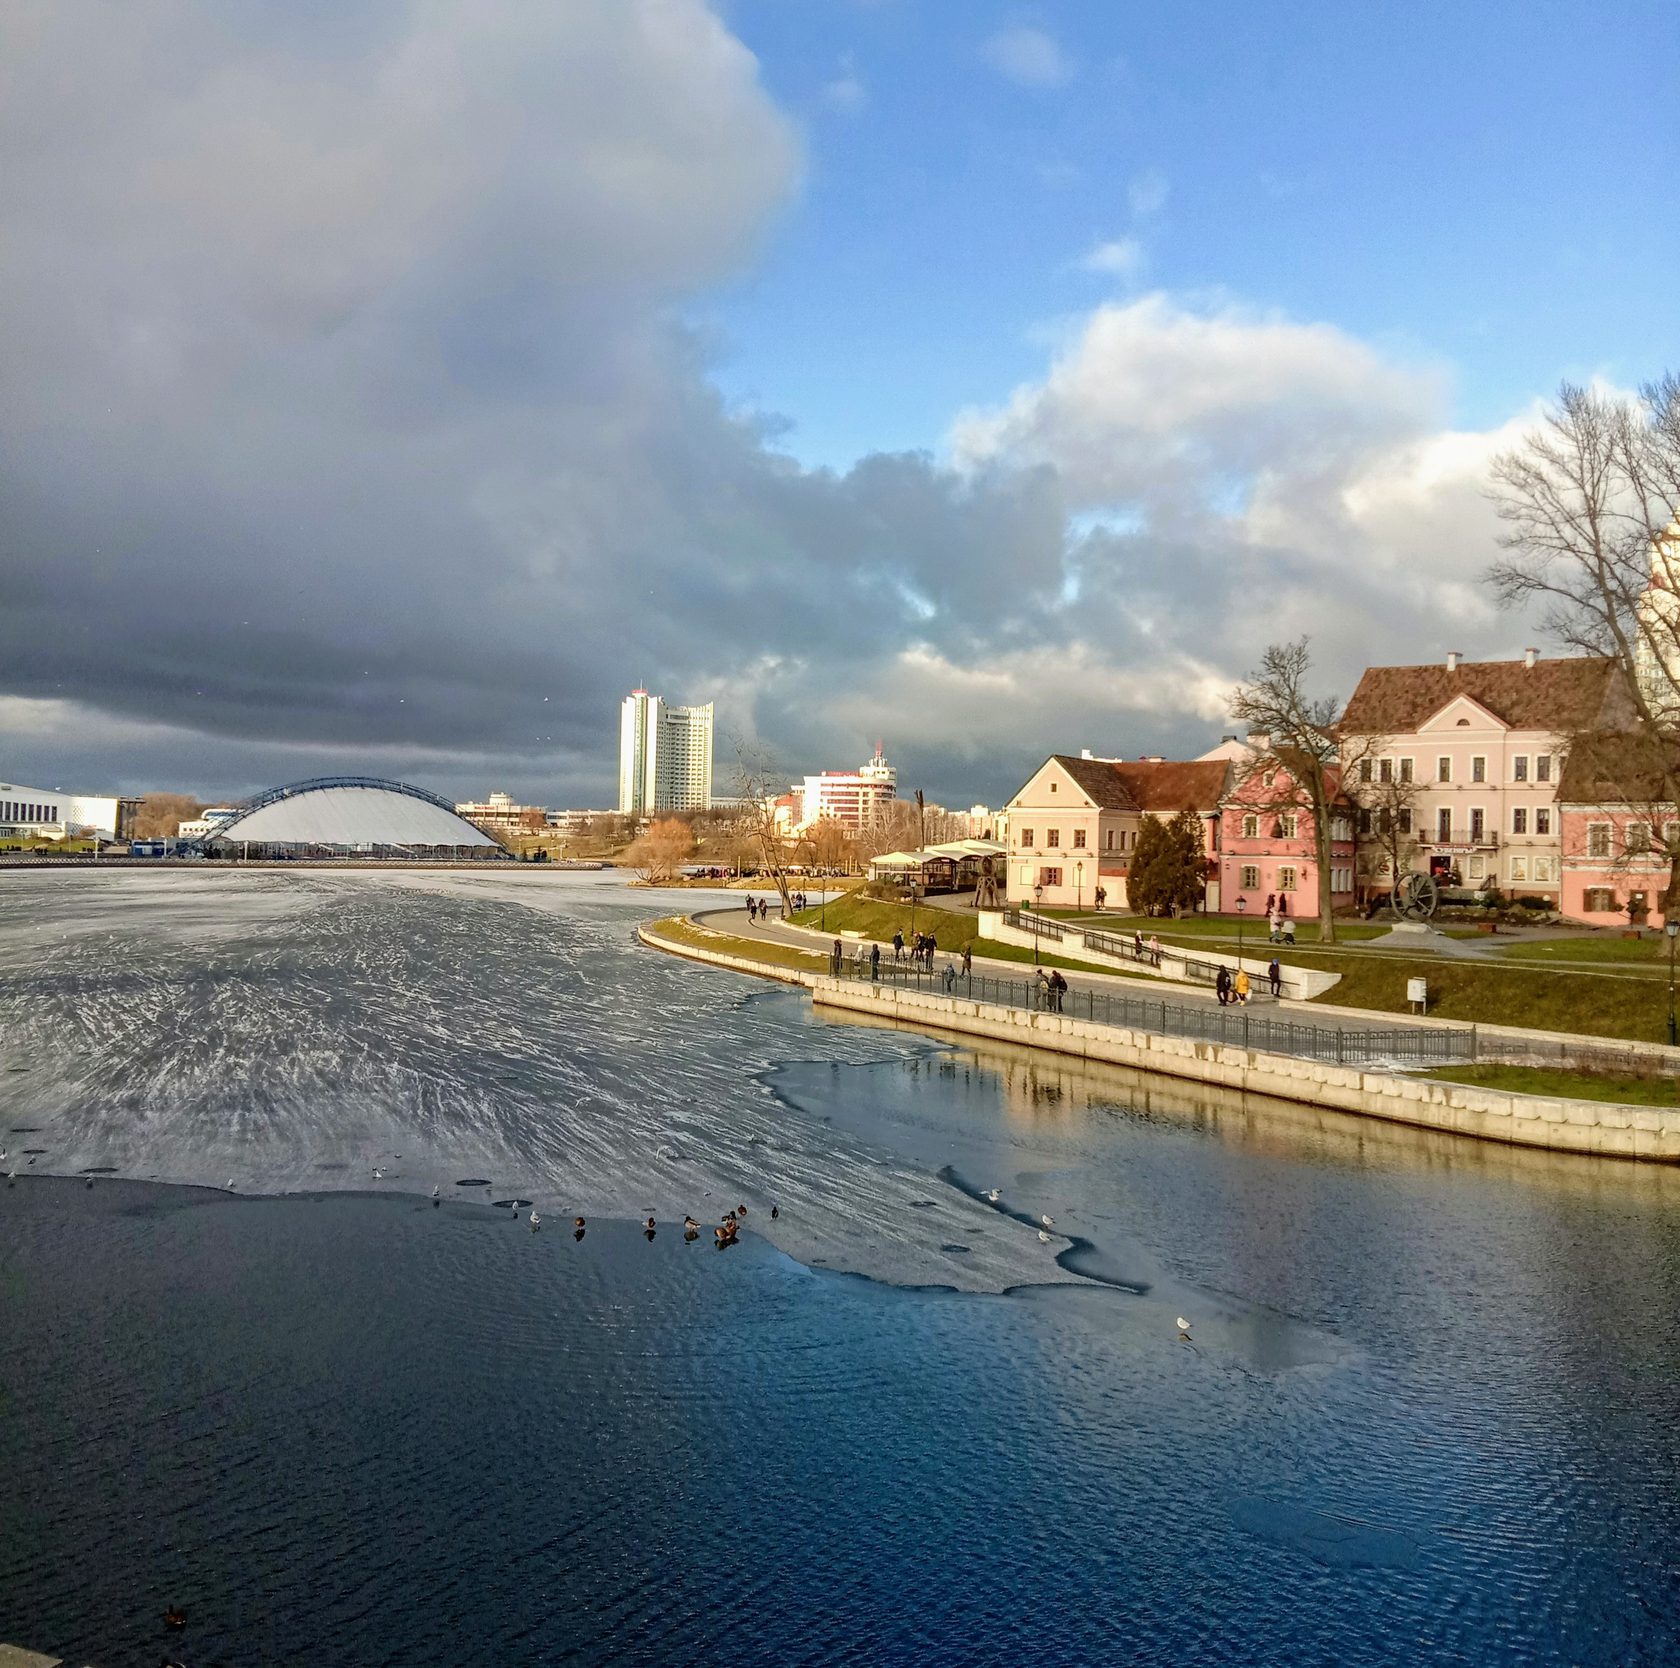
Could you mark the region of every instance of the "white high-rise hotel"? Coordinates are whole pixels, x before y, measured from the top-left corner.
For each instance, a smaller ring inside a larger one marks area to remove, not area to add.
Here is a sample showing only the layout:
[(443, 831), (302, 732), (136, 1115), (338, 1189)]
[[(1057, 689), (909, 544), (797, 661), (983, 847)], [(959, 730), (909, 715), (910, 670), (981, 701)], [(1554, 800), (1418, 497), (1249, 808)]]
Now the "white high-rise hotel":
[(658, 811), (691, 811), (708, 809), (712, 796), (714, 706), (673, 706), (639, 688), (622, 701), (621, 719), (619, 811), (638, 816)]

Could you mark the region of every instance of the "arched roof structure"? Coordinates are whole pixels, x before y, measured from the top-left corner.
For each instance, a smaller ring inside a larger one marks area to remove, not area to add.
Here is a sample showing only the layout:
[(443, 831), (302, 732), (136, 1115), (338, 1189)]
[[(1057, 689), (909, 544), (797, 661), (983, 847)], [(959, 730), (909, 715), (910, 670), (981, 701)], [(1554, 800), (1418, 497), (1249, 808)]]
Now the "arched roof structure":
[(500, 843), (458, 814), (447, 800), (408, 784), (378, 778), (343, 776), (311, 779), (267, 790), (242, 803), (237, 814), (210, 835), (207, 844), (360, 852), (466, 849), (476, 855), (500, 851)]

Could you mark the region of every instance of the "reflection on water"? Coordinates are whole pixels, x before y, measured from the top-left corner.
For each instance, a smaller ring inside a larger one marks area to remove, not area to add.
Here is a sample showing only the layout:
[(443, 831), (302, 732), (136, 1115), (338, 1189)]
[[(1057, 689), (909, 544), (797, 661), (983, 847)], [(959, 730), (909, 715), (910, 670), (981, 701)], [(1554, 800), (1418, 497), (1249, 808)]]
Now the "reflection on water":
[[(432, 876), (300, 884), (285, 876), (238, 927), (239, 893), (192, 890), (102, 915), (82, 893), (0, 892), (0, 1058), (11, 1117), (46, 1166), (241, 1181), (239, 1195), (28, 1175), (1, 1193), (0, 1633), (89, 1662), (156, 1661), (164, 1606), (188, 1609), (187, 1662), (668, 1660), (1197, 1663), (1664, 1662), (1680, 1659), (1673, 1601), (1680, 1519), (1680, 1172), (1477, 1143), (990, 1045), (956, 1047), (814, 1018), (800, 997), (636, 951), (625, 934), (637, 906), (617, 893)], [(744, 1203), (750, 1229), (730, 1251), (640, 1227)], [(535, 1200), (545, 1232), (512, 1223), (508, 1199)], [(345, 1188), (329, 1195), (247, 1198), (261, 1188)], [(819, 1270), (890, 1273), (892, 1286)]]

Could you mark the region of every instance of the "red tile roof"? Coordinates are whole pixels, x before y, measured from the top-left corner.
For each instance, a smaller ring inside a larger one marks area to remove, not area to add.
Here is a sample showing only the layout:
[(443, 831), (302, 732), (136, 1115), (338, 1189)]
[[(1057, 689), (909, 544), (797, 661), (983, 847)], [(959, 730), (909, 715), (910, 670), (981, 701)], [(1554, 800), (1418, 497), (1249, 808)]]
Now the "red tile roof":
[(1442, 662), (1427, 665), (1369, 667), (1347, 704), (1339, 726), (1344, 734), (1376, 735), (1413, 733), (1458, 695), (1469, 696), (1513, 728), (1565, 733), (1624, 722), (1629, 703), (1612, 656), (1578, 656), (1538, 661), (1531, 667), (1522, 660), (1461, 663), (1452, 671)]
[(1100, 808), (1154, 813), (1169, 816), (1189, 807), (1207, 816), (1217, 809), (1230, 780), (1230, 766), (1226, 760), (1164, 761), (1112, 761), (1055, 754), (1054, 759)]

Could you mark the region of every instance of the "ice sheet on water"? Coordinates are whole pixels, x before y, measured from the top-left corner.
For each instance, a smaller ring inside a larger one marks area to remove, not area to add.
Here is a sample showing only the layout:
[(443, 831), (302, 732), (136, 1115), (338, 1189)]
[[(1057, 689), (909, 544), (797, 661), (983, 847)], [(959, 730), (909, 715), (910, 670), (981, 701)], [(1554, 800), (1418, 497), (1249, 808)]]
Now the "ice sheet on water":
[(634, 943), (632, 927), (664, 902), (595, 876), (438, 871), (210, 871), (12, 876), (0, 898), (0, 1064), (4, 1122), (41, 1124), (49, 1168), (62, 1173), (105, 1164), (127, 1175), (272, 1191), (334, 1187), (422, 1191), (477, 1176), (550, 1210), (707, 1219), (746, 1202), (750, 1221), (799, 1259), (897, 1280), (989, 1289), (1060, 1276), (1036, 1238), (882, 1147), (811, 1117), (767, 1089), (763, 1075), (788, 1059), (859, 1064), (927, 1047), (916, 1037), (819, 1021), (802, 995), (650, 952)]

